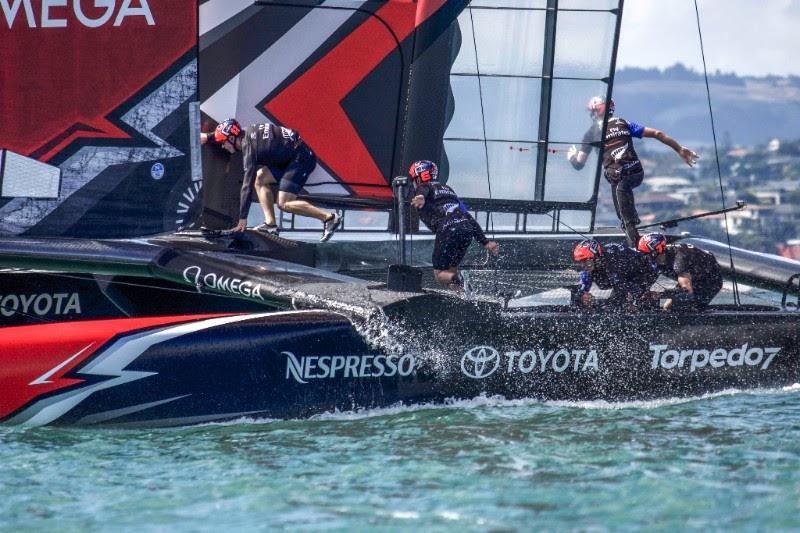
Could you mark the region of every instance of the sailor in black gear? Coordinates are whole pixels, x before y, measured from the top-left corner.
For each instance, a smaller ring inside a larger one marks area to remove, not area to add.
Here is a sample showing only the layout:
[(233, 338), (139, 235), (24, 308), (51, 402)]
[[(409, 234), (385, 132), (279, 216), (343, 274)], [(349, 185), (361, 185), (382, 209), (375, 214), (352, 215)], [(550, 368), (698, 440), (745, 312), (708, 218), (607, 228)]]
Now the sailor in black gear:
[(633, 190), (641, 184), (644, 177), (643, 168), (633, 145), (633, 138), (652, 137), (674, 149), (689, 166), (693, 166), (699, 157), (696, 153), (680, 144), (664, 132), (614, 117), (614, 102), (610, 99), (608, 107), (603, 97), (595, 96), (586, 104), (593, 124), (585, 134), (580, 149), (573, 145), (566, 156), (574, 168), (580, 170), (585, 164), (589, 154), (601, 138), (603, 120), (607, 110), (609, 118), (602, 147), (602, 162), (605, 177), (611, 186), (613, 203), (626, 235), (629, 246), (636, 247), (640, 235), (636, 227), (640, 221), (635, 205)]
[(263, 166), (269, 170), (278, 186), (278, 205), (283, 211), (319, 219), (323, 224), (322, 242), (327, 241), (341, 224), (342, 216), (324, 211), (297, 197), (317, 163), (315, 155), (295, 130), (267, 123), (248, 126), (244, 130), (235, 119), (228, 119), (218, 125), (213, 134), (205, 134), (205, 139), (201, 138), (201, 143), (213, 140), (229, 152), (242, 151), (244, 171), (240, 200), (239, 222), (232, 230), (241, 232), (245, 230), (254, 186), (265, 215), (265, 223), (255, 229), (269, 233), (278, 233), (273, 209), (274, 193), (266, 180)]
[(648, 307), (652, 301), (649, 289), (659, 276), (649, 261), (633, 249), (620, 244), (608, 244), (604, 246), (592, 239), (582, 241), (574, 248), (573, 257), (580, 272), (577, 300), (578, 305), (591, 306), (595, 301), (589, 292), (593, 283), (601, 289), (612, 291), (608, 299), (604, 301), (604, 306), (621, 307), (627, 306)]
[(665, 236), (659, 233), (650, 233), (641, 237), (637, 249), (651, 258), (659, 273), (678, 281), (678, 287), (674, 290), (666, 292), (669, 297), (663, 305), (664, 310), (689, 311), (697, 311), (705, 309), (722, 288), (723, 280), (717, 260), (713, 254), (687, 243), (679, 243), (667, 244)]
[(411, 205), (418, 209), (420, 219), (436, 236), (432, 258), (433, 269), (437, 281), (461, 292), (465, 283), (459, 271), (459, 266), (465, 255), (470, 243), (474, 239), (495, 256), (499, 253), (499, 245), (495, 242), (487, 239), (481, 227), (469, 213), (462, 202), (452, 188), (438, 182), (438, 167), (432, 161), (423, 160), (412, 163), (409, 173), (414, 183)]

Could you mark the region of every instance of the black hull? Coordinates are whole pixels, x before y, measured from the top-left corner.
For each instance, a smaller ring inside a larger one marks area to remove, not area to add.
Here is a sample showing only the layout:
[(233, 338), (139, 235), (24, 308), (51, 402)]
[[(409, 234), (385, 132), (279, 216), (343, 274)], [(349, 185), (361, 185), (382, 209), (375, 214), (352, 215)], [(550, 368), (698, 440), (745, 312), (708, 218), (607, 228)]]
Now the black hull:
[(491, 301), (469, 302), (441, 293), (396, 293), (360, 280), (312, 268), (315, 251), (286, 239), (272, 239), (249, 232), (245, 239), (208, 240), (201, 236), (174, 236), (135, 241), (10, 240), (0, 246), (0, 262), (8, 267), (42, 269), (0, 272), (0, 421), (13, 424), (110, 425), (179, 425), (241, 418), (299, 418), (325, 412), (360, 410), (397, 405), (428, 404), (485, 396), (567, 401), (600, 400), (614, 402), (695, 396), (727, 390), (781, 387), (800, 383), (800, 313), (771, 306), (714, 307), (702, 313), (626, 312), (581, 312), (568, 305), (510, 309)]
[[(346, 317), (326, 311), (293, 311), (251, 315), (155, 318), (145, 325), (130, 319), (83, 322), (81, 332), (64, 339), (64, 323), (1, 330), (4, 393), (1, 405), (3, 421), (14, 424), (115, 425), (156, 426), (186, 424), (242, 418), (301, 418), (324, 412), (360, 410), (397, 405), (432, 404), (481, 396), (571, 401), (602, 400), (612, 402), (695, 396), (727, 390), (781, 387), (800, 382), (800, 334), (795, 313), (715, 311), (667, 318), (660, 314), (588, 316), (570, 312), (471, 314), (464, 311), (435, 331), (409, 322), (395, 335), (427, 338), (425, 342), (407, 343), (407, 351), (392, 355), (369, 345)], [(20, 363), (35, 346), (41, 360)], [(57, 347), (47, 340), (55, 334), (64, 340)], [(76, 356), (75, 351), (92, 345)]]

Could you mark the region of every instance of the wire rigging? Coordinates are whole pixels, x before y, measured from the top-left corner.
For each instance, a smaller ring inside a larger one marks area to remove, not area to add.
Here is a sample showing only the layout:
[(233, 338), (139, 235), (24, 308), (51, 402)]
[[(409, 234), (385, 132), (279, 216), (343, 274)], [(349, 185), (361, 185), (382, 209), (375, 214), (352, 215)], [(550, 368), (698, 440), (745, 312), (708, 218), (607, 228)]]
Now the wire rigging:
[[(703, 41), (698, 4), (698, 0), (694, 0), (694, 4), (703, 66), (704, 76), (707, 94), (707, 99), (713, 138), (717, 172), (722, 208), (726, 209), (724, 190), (721, 173), (721, 169), (712, 104)], [(729, 256), (729, 260), (732, 273), (733, 292), (734, 302), (737, 306), (741, 305), (736, 272), (733, 257), (727, 212), (723, 212), (724, 217)]]
[[(481, 121), (483, 136), (483, 141), (486, 165), (486, 172), (488, 191), (488, 199), (492, 199), (491, 181), (489, 164), (488, 143), (486, 129), (486, 123), (482, 87), (481, 75), (478, 57), (478, 50), (477, 46), (475, 26), (471, 3), (470, 1), (469, 11), (472, 35), (473, 47), (475, 54), (475, 63), (478, 87), (481, 116)], [(495, 232), (493, 222), (493, 215), (490, 210), (488, 213), (488, 228), (493, 240), (495, 239)], [(487, 263), (489, 259), (487, 251)]]

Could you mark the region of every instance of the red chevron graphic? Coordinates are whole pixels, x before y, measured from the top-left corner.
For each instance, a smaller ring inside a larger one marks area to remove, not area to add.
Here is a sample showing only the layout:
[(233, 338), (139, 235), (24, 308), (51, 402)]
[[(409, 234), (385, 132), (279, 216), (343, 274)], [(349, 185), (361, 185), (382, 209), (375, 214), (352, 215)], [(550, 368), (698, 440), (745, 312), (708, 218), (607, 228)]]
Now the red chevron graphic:
[(226, 315), (215, 314), (211, 315), (198, 315), (88, 321), (79, 323), (66, 322), (29, 326), (12, 327), (0, 329), (0, 409), (0, 420), (39, 397), (83, 382), (85, 380), (63, 377), (87, 360), (115, 336), (143, 329), (217, 317)]
[[(104, 19), (104, 3), (115, 7), (120, 2), (60, 2), (47, 8), (48, 17), (59, 21), (64, 27), (42, 27), (44, 2), (10, 2), (19, 8), (0, 18), (3, 58), (0, 62), (0, 146), (47, 162), (77, 138), (129, 139), (129, 135), (108, 120), (110, 115), (194, 46), (197, 41), (196, 28), (197, 0), (152, 0), (147, 4), (154, 20), (151, 26), (143, 16), (128, 16), (115, 26), (115, 18)], [(107, 20), (98, 27), (89, 27), (77, 21), (76, 10), (93, 20)], [(29, 22), (25, 15), (31, 4), (36, 12)], [(134, 9), (143, 3), (132, 2)]]
[[(346, 183), (350, 177), (361, 183), (386, 186), (388, 177), (383, 175), (340, 103), (367, 75), (398, 47), (395, 36), (400, 43), (444, 4), (447, 0), (423, 0), (419, 5), (411, 2), (390, 1), (379, 9), (319, 61), (265, 105), (265, 109), (281, 123), (299, 130), (322, 162)], [(364, 187), (352, 185), (353, 194), (364, 197), (391, 198), (392, 194), (389, 188)], [(387, 31), (386, 24), (392, 30), (394, 36)]]

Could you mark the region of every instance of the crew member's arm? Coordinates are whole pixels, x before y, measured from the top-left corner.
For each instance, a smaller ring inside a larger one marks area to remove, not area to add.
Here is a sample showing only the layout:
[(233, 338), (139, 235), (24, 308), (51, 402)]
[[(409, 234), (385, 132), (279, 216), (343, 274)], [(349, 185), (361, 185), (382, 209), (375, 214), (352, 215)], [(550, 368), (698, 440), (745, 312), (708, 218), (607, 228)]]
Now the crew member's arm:
[(583, 149), (579, 150), (576, 146), (572, 145), (568, 151), (567, 156), (568, 160), (576, 170), (581, 170), (584, 166), (588, 157), (588, 152), (584, 152)]
[(574, 145), (571, 146), (567, 153), (567, 159), (576, 170), (581, 170), (584, 166), (593, 147), (591, 143), (595, 142), (600, 140), (600, 128), (594, 125), (588, 129), (584, 135), (583, 141), (580, 148), (578, 148)]
[(683, 253), (676, 253), (672, 268), (677, 275), (678, 287), (672, 293), (671, 297), (667, 299), (663, 305), (663, 309), (668, 310), (675, 306), (683, 307), (691, 304), (694, 298), (694, 293), (691, 273), (689, 271), (689, 261), (687, 255)]
[[(688, 148), (681, 145), (674, 139), (672, 137), (661, 131), (650, 127), (642, 127), (640, 137), (654, 138), (673, 149), (686, 163), (690, 167), (694, 165), (698, 159), (698, 154)], [(637, 124), (630, 123), (632, 135), (634, 134), (634, 127)]]
[(663, 310), (670, 310), (676, 303), (680, 306), (690, 305), (694, 300), (694, 293), (691, 274), (689, 272), (685, 272), (678, 275), (677, 280), (679, 287), (671, 291), (671, 297), (665, 300), (662, 306)]
[(200, 135), (200, 142), (201, 146), (205, 145), (206, 143), (210, 142), (214, 135), (214, 133), (207, 133), (201, 132)]
[(462, 201), (459, 198), (459, 207), (469, 220), (472, 226), (475, 240), (491, 253), (495, 255), (499, 255), (499, 244), (494, 241), (489, 240), (486, 236), (478, 222), (472, 216), (466, 208)]
[(240, 197), (240, 207), (238, 224), (232, 230), (242, 232), (246, 229), (248, 215), (250, 208), (254, 182), (258, 166), (254, 147), (250, 141), (242, 142), (243, 162), (244, 171)]
[(586, 306), (592, 305), (593, 297), (589, 292), (593, 282), (591, 272), (587, 271), (581, 271), (579, 277), (579, 283), (578, 290), (580, 297), (580, 303)]
[(677, 280), (679, 287), (690, 294), (694, 293), (693, 289), (691, 273), (687, 272), (679, 274)]
[(421, 210), (424, 206), (428, 197), (429, 197), (431, 192), (431, 188), (426, 184), (422, 184), (415, 188), (410, 204), (414, 207)]

